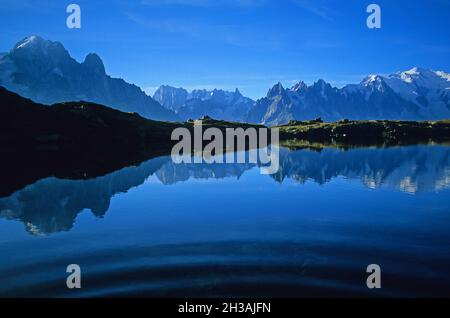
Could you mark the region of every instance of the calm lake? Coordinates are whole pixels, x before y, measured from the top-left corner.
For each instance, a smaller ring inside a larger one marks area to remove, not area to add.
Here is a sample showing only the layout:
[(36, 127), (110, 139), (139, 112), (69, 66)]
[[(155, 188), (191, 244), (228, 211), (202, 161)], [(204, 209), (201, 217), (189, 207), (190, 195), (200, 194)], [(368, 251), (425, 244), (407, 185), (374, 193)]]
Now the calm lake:
[[(0, 296), (77, 297), (120, 296), (181, 297), (249, 296), (294, 297), (335, 296), (415, 297), (450, 296), (450, 147), (438, 145), (421, 145), (384, 148), (358, 148), (343, 150), (335, 148), (290, 150), (284, 147), (280, 151), (280, 171), (274, 175), (262, 175), (256, 164), (174, 164), (169, 156), (154, 158), (135, 167), (127, 167), (101, 177), (85, 180), (67, 180), (51, 177), (40, 180), (0, 200)], [(66, 287), (66, 266), (79, 263), (82, 273), (82, 289), (70, 290)], [(382, 289), (369, 290), (366, 285), (368, 264), (379, 264), (382, 274)]]

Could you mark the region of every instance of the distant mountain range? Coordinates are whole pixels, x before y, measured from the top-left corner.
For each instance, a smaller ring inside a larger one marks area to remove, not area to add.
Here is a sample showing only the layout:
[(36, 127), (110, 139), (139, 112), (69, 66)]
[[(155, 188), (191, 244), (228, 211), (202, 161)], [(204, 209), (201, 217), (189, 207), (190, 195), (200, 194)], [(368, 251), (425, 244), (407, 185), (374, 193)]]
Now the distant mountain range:
[(83, 101), (101, 104), (126, 112), (135, 112), (144, 117), (158, 120), (175, 121), (200, 118), (206, 115), (216, 119), (256, 123), (271, 125), (284, 124), (292, 120), (310, 120), (320, 117), (326, 121), (334, 121), (344, 119), (433, 120), (450, 118), (450, 74), (416, 67), (410, 70), (385, 76), (379, 75), (370, 75), (358, 84), (351, 84), (341, 88), (337, 88), (322, 80), (310, 85), (300, 82), (290, 88), (284, 88), (281, 83), (276, 84), (268, 91), (267, 96), (256, 101), (243, 96), (238, 90), (231, 92), (217, 89), (188, 91), (182, 88), (161, 85), (152, 98), (144, 93), (140, 88), (121, 79), (112, 78), (106, 74), (103, 62), (97, 54), (88, 54), (82, 64), (73, 59), (61, 43), (45, 40), (37, 36), (30, 36), (17, 43), (8, 53), (0, 54), (0, 85), (36, 102), (49, 105), (56, 103), (72, 101)]
[(207, 115), (213, 118), (232, 121), (239, 121), (243, 122), (247, 120), (248, 113), (255, 103), (252, 99), (243, 96), (238, 89), (232, 92), (216, 89), (210, 91), (206, 90), (194, 90), (190, 92), (182, 88), (177, 88), (165, 85), (158, 88), (153, 97), (157, 101), (166, 108), (175, 112), (182, 120), (197, 119)]
[(79, 63), (73, 59), (61, 43), (45, 40), (37, 36), (30, 36), (17, 43), (8, 53), (0, 55), (0, 85), (20, 95), (31, 99), (36, 102), (49, 105), (56, 103), (71, 101), (83, 101), (101, 104), (126, 112), (135, 112), (145, 117), (158, 120), (167, 120), (174, 121), (179, 119), (175, 113), (165, 108), (144, 93), (140, 88), (121, 79), (111, 77), (106, 74), (104, 64), (97, 54), (88, 54), (83, 62)]
[(350, 84), (342, 88), (333, 87), (322, 79), (310, 85), (300, 82), (290, 88), (285, 89), (281, 83), (277, 83), (268, 91), (267, 96), (256, 101), (245, 97), (237, 90), (233, 93), (221, 90), (195, 90), (189, 93), (186, 89), (167, 86), (161, 86), (155, 93), (153, 98), (166, 108), (175, 112), (183, 120), (199, 118), (206, 115), (219, 119), (274, 125), (285, 124), (292, 120), (311, 120), (319, 117), (326, 121), (335, 121), (344, 119), (361, 120), (375, 119), (396, 120), (437, 120), (450, 118), (450, 74), (440, 71), (433, 71), (417, 67), (410, 70), (385, 76), (377, 75), (370, 75), (357, 84)]
[(266, 97), (257, 101), (254, 107), (250, 110), (247, 120), (251, 122), (263, 123), (267, 125), (284, 124), (291, 120), (309, 120), (320, 117), (326, 121), (334, 121), (344, 119), (380, 119), (403, 120), (433, 120), (450, 118), (450, 74), (440, 71), (433, 71), (416, 67), (408, 71), (392, 74), (387, 76), (371, 75), (365, 78), (361, 83), (348, 85), (340, 89), (332, 86), (324, 81), (320, 80), (309, 86), (301, 82), (286, 90), (280, 82), (270, 89)]

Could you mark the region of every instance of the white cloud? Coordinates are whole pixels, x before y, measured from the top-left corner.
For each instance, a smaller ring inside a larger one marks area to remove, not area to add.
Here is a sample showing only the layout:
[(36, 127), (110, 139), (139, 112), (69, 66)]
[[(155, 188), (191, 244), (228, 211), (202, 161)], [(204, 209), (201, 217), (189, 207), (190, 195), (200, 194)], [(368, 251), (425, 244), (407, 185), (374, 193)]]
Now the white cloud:
[(294, 3), (306, 10), (307, 10), (315, 15), (328, 20), (329, 20), (333, 19), (331, 18), (337, 13), (333, 10), (327, 5), (323, 3), (323, 0), (292, 0)]

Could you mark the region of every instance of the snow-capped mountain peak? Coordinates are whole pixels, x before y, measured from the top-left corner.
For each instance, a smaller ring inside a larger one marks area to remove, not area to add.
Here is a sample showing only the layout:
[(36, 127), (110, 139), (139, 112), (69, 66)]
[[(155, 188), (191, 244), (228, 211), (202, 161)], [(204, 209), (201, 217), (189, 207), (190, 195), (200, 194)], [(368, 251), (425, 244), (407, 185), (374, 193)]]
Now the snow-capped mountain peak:
[(98, 55), (90, 53), (82, 64), (73, 59), (61, 43), (44, 39), (34, 35), (27, 37), (15, 44), (9, 52), (0, 58), (0, 85), (11, 91), (43, 104), (52, 104), (62, 102), (82, 100), (101, 104), (127, 112), (136, 112), (145, 117), (162, 120), (178, 120), (177, 116), (160, 105), (135, 85), (127, 83), (123, 79), (110, 77), (105, 72), (104, 64)]
[(382, 76), (376, 75), (370, 75), (364, 79), (361, 83), (361, 84), (366, 91), (365, 95), (367, 100), (369, 98), (371, 93), (375, 91), (384, 92), (387, 90), (388, 85), (387, 85), (385, 80)]
[(441, 71), (434, 71), (418, 67), (415, 67), (410, 70), (389, 75), (384, 78), (387, 84), (400, 96), (404, 99), (413, 103), (420, 107), (420, 113), (426, 118), (440, 118), (445, 113), (450, 110), (450, 105), (448, 92), (450, 87), (449, 74)]
[[(449, 82), (450, 82), (450, 74), (448, 73), (446, 73), (442, 71), (436, 71), (436, 74), (443, 79)], [(447, 89), (449, 89), (448, 87)]]
[(365, 86), (365, 87), (374, 85), (376, 83), (381, 83), (383, 82), (383, 78), (381, 76), (373, 74), (370, 74), (372, 75), (368, 75), (366, 78), (365, 77), (361, 83), (361, 85)]
[(370, 75), (366, 77), (358, 84), (350, 84), (340, 89), (332, 86), (321, 79), (310, 86), (302, 84), (295, 85), (285, 94), (280, 90), (281, 84), (275, 85), (269, 92), (267, 97), (259, 100), (249, 114), (249, 119), (254, 122), (264, 123), (269, 125), (285, 123), (291, 119), (300, 120), (307, 120), (321, 117), (325, 120), (332, 121), (345, 118), (354, 119), (391, 119), (414, 120), (430, 120), (450, 118), (450, 75), (442, 71), (434, 71), (419, 67), (415, 67), (409, 70), (388, 75)]
[(54, 51), (62, 51), (67, 52), (64, 47), (60, 42), (47, 40), (35, 35), (27, 37), (15, 44), (10, 53), (14, 54), (18, 52), (27, 51), (38, 52), (46, 54), (51, 50)]
[(54, 41), (46, 40), (38, 36), (33, 35), (27, 37), (15, 44), (8, 54), (8, 55), (12, 57), (16, 57), (20, 59), (27, 59), (32, 58), (39, 63), (43, 60), (48, 59), (51, 64), (54, 64), (61, 60), (67, 60), (71, 58), (69, 53), (60, 42)]
[(43, 42), (44, 40), (41, 38), (35, 35), (33, 35), (25, 38), (14, 46), (13, 50), (21, 49), (32, 46), (33, 45), (39, 42)]

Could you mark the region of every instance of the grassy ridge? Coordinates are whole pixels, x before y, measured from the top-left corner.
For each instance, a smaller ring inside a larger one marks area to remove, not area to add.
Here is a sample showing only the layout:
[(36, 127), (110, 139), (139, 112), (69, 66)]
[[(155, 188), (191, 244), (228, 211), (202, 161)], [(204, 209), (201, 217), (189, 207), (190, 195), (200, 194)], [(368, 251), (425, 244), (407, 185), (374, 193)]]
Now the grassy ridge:
[(358, 121), (344, 120), (336, 122), (324, 122), (319, 119), (311, 121), (292, 121), (285, 125), (277, 126), (280, 130), (280, 139), (285, 141), (288, 140), (306, 140), (316, 142), (336, 143), (347, 144), (361, 144), (365, 145), (374, 144), (394, 144), (403, 143), (426, 142), (430, 141), (439, 142), (450, 141), (450, 120), (434, 121), (399, 121), (377, 120)]

